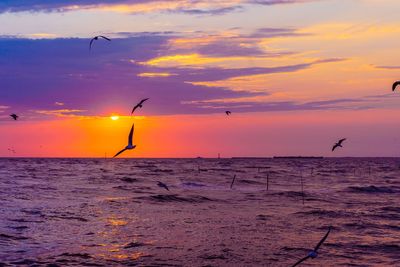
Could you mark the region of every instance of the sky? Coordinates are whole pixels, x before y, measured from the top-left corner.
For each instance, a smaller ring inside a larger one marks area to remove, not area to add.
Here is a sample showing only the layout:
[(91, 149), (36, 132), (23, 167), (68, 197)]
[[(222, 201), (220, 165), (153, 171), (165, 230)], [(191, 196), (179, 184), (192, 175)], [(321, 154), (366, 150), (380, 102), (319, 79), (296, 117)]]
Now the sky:
[[(400, 156), (400, 122), (400, 93), (391, 91), (392, 82), (400, 79), (400, 37), (400, 18), (397, 13), (400, 8), (399, 0), (225, 0), (215, 1), (193, 0), (6, 0), (0, 2), (0, 157), (110, 157), (126, 146), (130, 127), (135, 124), (134, 143), (138, 146), (121, 157), (215, 157), (220, 153), (221, 157), (318, 156)], [(342, 149), (331, 152), (332, 145), (340, 138), (347, 138)], [(96, 35), (108, 36), (112, 41), (96, 40), (89, 51), (89, 41)], [(143, 98), (151, 98), (131, 116), (132, 107)], [(10, 115), (14, 112), (21, 117), (15, 122)], [(225, 110), (233, 113), (227, 117)]]

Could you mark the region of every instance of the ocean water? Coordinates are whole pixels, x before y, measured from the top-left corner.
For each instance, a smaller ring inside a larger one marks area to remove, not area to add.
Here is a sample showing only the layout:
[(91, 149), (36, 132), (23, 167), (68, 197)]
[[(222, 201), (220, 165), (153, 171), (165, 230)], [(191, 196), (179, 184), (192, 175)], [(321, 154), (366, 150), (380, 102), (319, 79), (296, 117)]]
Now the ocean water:
[[(340, 158), (336, 159), (0, 159), (0, 266), (290, 266), (303, 257), (315, 246), (331, 225), (332, 230), (317, 258), (306, 261), (300, 266), (400, 266), (400, 158), (374, 158), (362, 159)], [(157, 180), (167, 184), (170, 191), (157, 186)], [(230, 185), (235, 174), (236, 179), (231, 190)]]

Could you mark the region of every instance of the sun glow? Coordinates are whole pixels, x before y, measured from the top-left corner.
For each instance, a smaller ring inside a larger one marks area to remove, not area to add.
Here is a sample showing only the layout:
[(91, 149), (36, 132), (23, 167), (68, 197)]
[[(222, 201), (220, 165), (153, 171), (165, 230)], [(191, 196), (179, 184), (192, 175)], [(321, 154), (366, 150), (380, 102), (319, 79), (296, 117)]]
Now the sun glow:
[(115, 121), (119, 119), (119, 116), (115, 115), (111, 116), (110, 115), (111, 120)]

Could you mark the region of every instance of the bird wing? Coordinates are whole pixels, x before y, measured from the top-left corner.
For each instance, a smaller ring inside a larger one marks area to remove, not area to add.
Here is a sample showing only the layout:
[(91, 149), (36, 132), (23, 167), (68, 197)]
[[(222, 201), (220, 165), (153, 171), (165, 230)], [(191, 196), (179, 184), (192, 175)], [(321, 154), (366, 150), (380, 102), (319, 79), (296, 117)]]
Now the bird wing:
[(303, 258), (296, 262), (292, 267), (294, 267), (298, 265), (309, 258), (311, 257), (309, 256), (307, 256)]
[(99, 35), (101, 36), (98, 36), (106, 40), (110, 41), (112, 40), (104, 36)]
[(135, 106), (134, 107), (132, 110), (131, 115), (133, 114), (136, 109), (141, 105), (139, 104), (138, 104)]
[(335, 144), (332, 148), (332, 153), (338, 146), (338, 144)]
[(128, 145), (131, 146), (133, 145), (133, 136), (134, 128), (134, 124), (133, 124), (130, 131), (128, 139)]
[(331, 230), (331, 227), (329, 227), (328, 231), (325, 235), (316, 246), (314, 249), (314, 251), (317, 251), (319, 248), (327, 238)]
[(120, 151), (114, 156), (112, 157), (114, 158), (121, 154), (122, 153), (127, 149), (125, 147), (124, 149)]
[(345, 138), (341, 139), (340, 139), (338, 143), (340, 144), (347, 139)]
[(92, 38), (90, 42), (89, 49), (91, 50), (93, 42), (94, 42), (95, 38)]
[(146, 99), (141, 100), (139, 104), (140, 106), (142, 104), (150, 98), (144, 98)]
[(400, 84), (400, 81), (396, 81), (392, 86), (392, 91), (395, 91), (396, 87)]

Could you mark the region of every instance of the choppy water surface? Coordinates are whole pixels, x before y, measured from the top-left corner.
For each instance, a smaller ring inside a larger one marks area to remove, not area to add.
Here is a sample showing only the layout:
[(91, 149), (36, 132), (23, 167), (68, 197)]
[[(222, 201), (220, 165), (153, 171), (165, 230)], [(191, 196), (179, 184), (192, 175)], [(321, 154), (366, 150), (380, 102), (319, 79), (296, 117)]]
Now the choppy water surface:
[[(400, 266), (400, 159), (144, 159), (0, 159), (0, 261), (6, 266), (25, 265), (44, 266), (186, 266), (289, 266), (308, 253), (325, 233), (328, 226), (332, 225), (333, 229), (327, 241), (321, 248), (318, 259), (306, 261), (302, 266)], [(162, 181), (170, 187), (170, 192), (157, 186), (157, 181)], [(304, 182), (304, 206), (302, 202), (301, 176)], [(230, 184), (235, 173), (237, 177), (232, 190)], [(269, 174), (269, 191), (266, 183)]]

